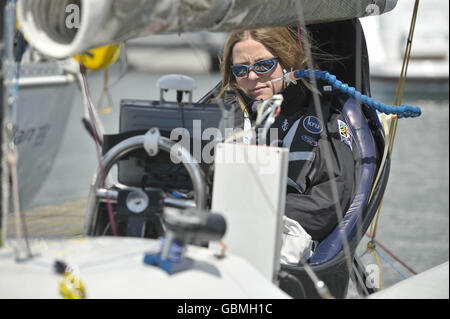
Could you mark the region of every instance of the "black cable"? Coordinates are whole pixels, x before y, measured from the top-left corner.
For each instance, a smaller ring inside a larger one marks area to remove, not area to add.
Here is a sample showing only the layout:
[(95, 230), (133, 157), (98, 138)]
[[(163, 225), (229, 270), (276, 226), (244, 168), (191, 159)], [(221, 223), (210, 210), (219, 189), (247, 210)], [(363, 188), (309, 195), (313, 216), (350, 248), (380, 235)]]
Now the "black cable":
[[(91, 137), (95, 140), (94, 129), (88, 119), (84, 118), (82, 118), (82, 122), (85, 128)], [(98, 142), (99, 143), (102, 148), (103, 146), (103, 142), (100, 138)]]

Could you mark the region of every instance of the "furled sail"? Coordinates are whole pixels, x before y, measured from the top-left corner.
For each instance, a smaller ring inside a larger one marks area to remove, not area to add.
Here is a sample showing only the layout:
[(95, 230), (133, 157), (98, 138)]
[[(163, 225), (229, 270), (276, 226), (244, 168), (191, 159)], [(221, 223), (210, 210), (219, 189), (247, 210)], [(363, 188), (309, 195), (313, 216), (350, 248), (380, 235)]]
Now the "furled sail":
[(282, 25), (296, 25), (301, 16), (307, 24), (326, 22), (380, 14), (390, 11), (395, 7), (397, 0), (249, 0), (84, 0), (19, 0), (18, 9), (19, 20), (25, 34), (32, 45), (43, 53), (58, 58), (69, 56), (97, 46), (155, 33), (175, 33), (199, 31), (214, 31), (227, 32), (234, 29)]

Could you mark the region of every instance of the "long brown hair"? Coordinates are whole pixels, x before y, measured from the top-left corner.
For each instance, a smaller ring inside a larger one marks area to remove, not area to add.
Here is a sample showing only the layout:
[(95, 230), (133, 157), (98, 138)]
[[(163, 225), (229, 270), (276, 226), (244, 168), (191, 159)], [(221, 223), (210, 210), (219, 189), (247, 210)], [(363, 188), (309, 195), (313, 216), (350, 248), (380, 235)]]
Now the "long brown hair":
[[(296, 30), (291, 27), (270, 27), (266, 28), (262, 28), (246, 30), (236, 30), (231, 32), (228, 36), (224, 46), (223, 58), (221, 62), (222, 82), (222, 87), (217, 97), (222, 97), (227, 89), (231, 89), (235, 91), (242, 109), (247, 113), (242, 97), (239, 92), (234, 75), (231, 73), (232, 59), (232, 51), (236, 43), (251, 38), (263, 44), (274, 56), (278, 56), (280, 65), (288, 71), (300, 69), (305, 67), (307, 63), (307, 58), (301, 45), (300, 46)], [(303, 42), (302, 45), (310, 45), (307, 43)]]

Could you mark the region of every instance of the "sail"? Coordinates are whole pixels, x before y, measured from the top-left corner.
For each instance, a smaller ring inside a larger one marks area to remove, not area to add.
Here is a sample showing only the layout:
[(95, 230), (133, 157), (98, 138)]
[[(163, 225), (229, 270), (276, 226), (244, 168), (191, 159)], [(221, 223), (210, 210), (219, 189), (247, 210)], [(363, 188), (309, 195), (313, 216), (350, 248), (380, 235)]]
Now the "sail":
[(79, 53), (87, 49), (110, 43), (118, 42), (150, 34), (207, 31), (227, 32), (236, 29), (283, 25), (297, 25), (301, 16), (307, 24), (334, 21), (381, 14), (393, 10), (398, 0), (231, 0), (79, 0), (18, 0), (18, 15), (23, 31), (32, 45), (46, 55), (60, 58)]

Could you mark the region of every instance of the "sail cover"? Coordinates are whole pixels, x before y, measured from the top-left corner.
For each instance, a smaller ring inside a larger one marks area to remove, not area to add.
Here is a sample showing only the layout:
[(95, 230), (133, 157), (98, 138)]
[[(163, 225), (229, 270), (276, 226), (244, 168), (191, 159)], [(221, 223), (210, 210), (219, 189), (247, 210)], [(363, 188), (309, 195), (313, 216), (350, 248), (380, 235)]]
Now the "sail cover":
[(60, 58), (81, 52), (89, 48), (155, 33), (175, 33), (201, 31), (226, 32), (236, 29), (298, 24), (300, 20), (307, 24), (342, 20), (382, 14), (391, 10), (395, 7), (397, 0), (126, 0), (18, 0), (18, 15), (23, 31), (32, 45), (45, 54)]

